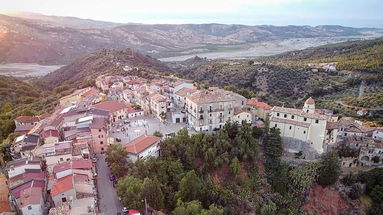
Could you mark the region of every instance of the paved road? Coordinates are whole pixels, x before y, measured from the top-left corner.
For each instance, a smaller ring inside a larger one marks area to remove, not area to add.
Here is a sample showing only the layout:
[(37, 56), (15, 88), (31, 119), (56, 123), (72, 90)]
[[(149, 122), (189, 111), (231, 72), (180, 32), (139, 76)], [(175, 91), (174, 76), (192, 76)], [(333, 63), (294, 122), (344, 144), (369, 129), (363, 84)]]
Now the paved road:
[(334, 102), (337, 104), (339, 104), (346, 107), (353, 108), (361, 109), (365, 109), (369, 111), (379, 111), (383, 110), (383, 107), (379, 107), (369, 108), (360, 107), (344, 104), (342, 101), (338, 100)]
[(101, 155), (97, 155), (98, 159), (97, 164), (97, 187), (98, 191), (99, 203), (100, 214), (111, 215), (115, 215), (122, 210), (122, 206), (119, 200), (114, 187), (113, 187), (112, 183), (109, 179), (110, 171), (105, 161), (105, 155), (103, 154), (99, 154)]

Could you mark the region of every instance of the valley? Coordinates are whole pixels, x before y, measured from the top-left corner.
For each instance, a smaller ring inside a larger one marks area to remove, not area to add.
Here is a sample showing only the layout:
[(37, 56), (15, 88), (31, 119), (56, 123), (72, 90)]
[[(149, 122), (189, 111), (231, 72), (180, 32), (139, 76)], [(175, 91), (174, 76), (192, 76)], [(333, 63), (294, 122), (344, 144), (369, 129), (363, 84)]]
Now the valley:
[[(370, 39), (374, 39), (383, 36), (383, 32), (375, 32), (372, 34), (368, 34), (358, 37), (354, 36), (344, 37), (330, 37), (308, 38), (299, 38), (253, 43), (242, 45), (221, 46), (217, 46), (210, 50), (205, 47), (200, 47), (199, 49), (195, 49), (179, 52), (168, 52), (155, 54), (154, 56), (160, 60), (166, 62), (183, 61), (196, 56), (203, 58), (214, 59), (251, 59), (255, 57), (268, 56), (280, 54), (289, 51), (300, 50), (308, 48), (350, 41)], [(167, 57), (161, 57), (164, 55), (171, 55)]]
[(62, 67), (64, 65), (45, 65), (33, 64), (15, 63), (12, 63), (8, 64), (0, 64), (0, 75), (12, 76), (15, 77), (39, 77), (44, 76)]

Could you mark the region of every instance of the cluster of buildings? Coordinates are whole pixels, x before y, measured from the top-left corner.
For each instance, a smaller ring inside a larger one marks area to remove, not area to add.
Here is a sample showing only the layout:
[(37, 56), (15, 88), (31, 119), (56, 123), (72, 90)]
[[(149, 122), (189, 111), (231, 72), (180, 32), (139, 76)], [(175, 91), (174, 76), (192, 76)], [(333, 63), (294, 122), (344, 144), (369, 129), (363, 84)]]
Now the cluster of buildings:
[(302, 109), (287, 108), (275, 106), (270, 110), (270, 127), (279, 128), (285, 144), (285, 149), (290, 152), (296, 153), (308, 151), (312, 151), (317, 154), (343, 147), (348, 147), (356, 149), (359, 155), (352, 158), (350, 157), (342, 158), (342, 165), (346, 167), (363, 166), (379, 166), (383, 165), (383, 128), (378, 128), (370, 127), (357, 120), (350, 117), (339, 118), (338, 116), (333, 115), (332, 111), (323, 109), (316, 109), (314, 100), (310, 98), (306, 100)]
[[(96, 88), (86, 88), (75, 91), (71, 94), (60, 99), (60, 103), (52, 114), (46, 114), (37, 117), (31, 116), (22, 116), (15, 119), (16, 128), (14, 132), (19, 134), (11, 144), (11, 153), (13, 160), (6, 164), (5, 173), (7, 177), (8, 197), (11, 209), (18, 214), (49, 214), (49, 209), (59, 211), (58, 214), (97, 214), (97, 193), (95, 183), (96, 168), (92, 159), (92, 155), (106, 150), (108, 145), (108, 122), (114, 113), (114, 103), (106, 106), (106, 108), (100, 108), (94, 105), (102, 103), (102, 95)], [(60, 208), (62, 207), (71, 208), (64, 213)]]
[[(345, 145), (358, 150), (358, 158), (343, 158), (342, 165), (349, 167), (379, 165), (383, 165), (383, 129), (369, 127), (351, 118), (340, 118), (328, 110), (315, 108), (315, 101), (311, 98), (307, 99), (301, 109), (271, 106), (256, 98), (248, 99), (236, 93), (215, 87), (198, 88), (191, 82), (172, 77), (150, 80), (134, 76), (101, 76), (95, 80), (96, 86), (77, 90), (59, 100), (59, 104), (53, 113), (36, 116), (21, 116), (15, 119), (17, 138), (11, 143), (11, 153), (13, 160), (7, 163), (4, 174), (0, 174), (0, 207), (23, 214), (96, 214), (98, 202), (97, 195), (95, 154), (104, 153), (110, 144), (119, 144), (117, 140), (110, 135), (111, 128), (116, 123), (127, 119), (151, 115), (159, 120), (174, 123), (185, 123), (189, 129), (195, 132), (211, 132), (221, 129), (227, 121), (241, 123), (245, 122), (254, 126), (262, 127), (265, 121), (269, 121), (269, 126), (278, 128), (284, 141), (286, 151), (293, 153), (308, 152), (319, 155), (322, 153)], [(138, 159), (144, 159), (150, 156), (159, 156), (161, 137), (144, 134), (127, 143), (121, 143), (128, 152), (128, 158), (134, 162)]]

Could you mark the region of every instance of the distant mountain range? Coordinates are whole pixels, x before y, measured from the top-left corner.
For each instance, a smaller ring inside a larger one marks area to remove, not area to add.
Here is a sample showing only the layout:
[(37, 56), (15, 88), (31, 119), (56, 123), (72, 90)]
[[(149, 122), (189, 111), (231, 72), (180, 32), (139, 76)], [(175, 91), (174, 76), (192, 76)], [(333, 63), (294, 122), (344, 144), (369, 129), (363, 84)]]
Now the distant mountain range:
[(338, 37), (353, 37), (361, 38), (382, 31), (378, 29), (356, 28), (337, 26), (259, 26), (208, 24), (158, 25), (128, 24), (123, 24), (68, 17), (47, 16), (29, 13), (18, 13), (6, 15), (0, 15), (0, 63), (13, 63), (17, 62), (47, 64), (68, 64), (77, 58), (95, 50), (106, 49), (120, 49), (131, 48), (158, 57), (158, 56), (188, 52), (192, 54), (194, 49), (215, 50), (223, 46), (245, 46), (251, 43), (299, 38)]

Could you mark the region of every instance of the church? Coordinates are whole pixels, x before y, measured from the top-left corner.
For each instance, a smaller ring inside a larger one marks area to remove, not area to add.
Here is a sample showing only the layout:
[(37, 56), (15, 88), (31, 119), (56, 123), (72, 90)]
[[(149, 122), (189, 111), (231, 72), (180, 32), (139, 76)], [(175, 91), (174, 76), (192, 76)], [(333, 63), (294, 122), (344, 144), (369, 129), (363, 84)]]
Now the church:
[[(309, 146), (313, 149), (320, 154), (324, 152), (324, 145), (326, 137), (326, 129), (327, 123), (332, 116), (321, 113), (322, 111), (315, 109), (315, 102), (311, 97), (306, 100), (302, 109), (298, 109), (281, 107), (275, 106), (271, 109), (270, 114), (270, 127), (280, 128), (281, 137), (285, 140), (295, 141), (303, 143)], [(299, 149), (295, 150), (297, 151), (291, 150), (291, 152), (299, 152)]]

